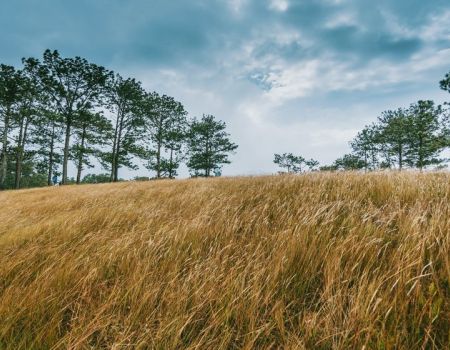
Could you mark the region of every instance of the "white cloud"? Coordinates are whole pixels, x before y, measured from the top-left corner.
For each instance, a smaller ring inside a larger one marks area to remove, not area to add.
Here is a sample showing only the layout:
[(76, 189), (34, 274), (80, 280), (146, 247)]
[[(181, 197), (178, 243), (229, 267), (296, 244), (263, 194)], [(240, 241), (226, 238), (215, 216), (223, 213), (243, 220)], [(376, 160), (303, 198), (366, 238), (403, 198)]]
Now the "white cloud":
[(437, 14), (433, 15), (429, 20), (427, 26), (426, 24), (418, 34), (425, 40), (431, 40), (435, 41), (440, 40), (450, 40), (450, 10)]
[(247, 4), (248, 0), (229, 0), (229, 5), (231, 9), (235, 14), (239, 15), (246, 4)]
[(328, 22), (325, 23), (324, 27), (328, 29), (331, 29), (343, 26), (358, 26), (357, 14), (352, 11), (346, 10), (348, 11), (342, 11), (338, 13), (331, 18), (330, 18)]
[(283, 12), (287, 11), (289, 7), (289, 2), (286, 0), (270, 0), (270, 2), (269, 7), (274, 10), (276, 11)]

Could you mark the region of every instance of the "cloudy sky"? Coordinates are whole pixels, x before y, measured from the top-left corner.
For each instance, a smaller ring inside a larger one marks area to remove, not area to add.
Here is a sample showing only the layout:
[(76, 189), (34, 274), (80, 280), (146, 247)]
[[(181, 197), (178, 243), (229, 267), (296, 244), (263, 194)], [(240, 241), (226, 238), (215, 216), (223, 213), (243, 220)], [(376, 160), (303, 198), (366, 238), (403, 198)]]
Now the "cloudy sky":
[(121, 73), (141, 80), (146, 88), (171, 95), (183, 103), (192, 117), (207, 113), (227, 122), (232, 138), (240, 146), (232, 164), (224, 168), (224, 175), (269, 173), (277, 170), (272, 162), (274, 153), (291, 152), (318, 159), (322, 164), (328, 163), (349, 150), (348, 141), (366, 124), (374, 121), (383, 110), (406, 106), (419, 99), (433, 99), (439, 103), (450, 99), (449, 95), (439, 89), (438, 83), (450, 69), (450, 0), (150, 0), (15, 0), (3, 2), (0, 14), (0, 62), (19, 66), (21, 57), (40, 56), (45, 48), (58, 49), (63, 56), (81, 56)]

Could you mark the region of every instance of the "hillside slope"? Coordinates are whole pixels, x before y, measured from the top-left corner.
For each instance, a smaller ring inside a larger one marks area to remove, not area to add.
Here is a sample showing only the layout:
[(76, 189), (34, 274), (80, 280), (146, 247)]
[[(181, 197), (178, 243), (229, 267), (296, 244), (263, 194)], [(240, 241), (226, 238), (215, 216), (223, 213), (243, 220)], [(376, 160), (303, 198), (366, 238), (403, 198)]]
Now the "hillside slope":
[(423, 347), (440, 349), (449, 348), (450, 296), (450, 176), (443, 174), (315, 174), (295, 176), (207, 179), (61, 187), (0, 193), (0, 349), (86, 349), (90, 348), (119, 349), (250, 349), (254, 348), (319, 349), (382, 348), (414, 349)]

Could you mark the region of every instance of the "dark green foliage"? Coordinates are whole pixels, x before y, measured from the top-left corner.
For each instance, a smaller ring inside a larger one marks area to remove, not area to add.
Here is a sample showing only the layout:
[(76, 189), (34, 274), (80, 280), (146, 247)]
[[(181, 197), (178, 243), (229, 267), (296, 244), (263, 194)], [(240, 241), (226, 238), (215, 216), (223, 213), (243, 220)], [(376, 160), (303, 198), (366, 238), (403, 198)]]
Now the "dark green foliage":
[(444, 160), (438, 157), (445, 146), (446, 146), (444, 136), (441, 129), (440, 118), (442, 110), (440, 106), (436, 107), (433, 101), (419, 101), (415, 104), (411, 105), (410, 110), (411, 125), (408, 129), (409, 139), (409, 145), (406, 153), (407, 157), (406, 161), (410, 166), (418, 168), (421, 170), (425, 167), (431, 165), (436, 165), (441, 164)]
[(318, 170), (319, 162), (313, 159), (308, 160), (301, 156), (296, 156), (291, 153), (285, 153), (281, 154), (274, 154), (274, 163), (280, 167), (286, 169), (287, 173), (298, 173), (302, 172), (306, 167), (311, 171)]
[(149, 177), (145, 176), (137, 176), (136, 178), (135, 176), (133, 180), (136, 181), (150, 181), (151, 179)]
[(378, 153), (380, 150), (379, 146), (380, 138), (380, 132), (379, 128), (375, 125), (371, 125), (365, 127), (362, 131), (358, 133), (354, 140), (351, 142), (351, 146), (354, 153), (358, 158), (364, 160), (364, 168), (367, 170), (374, 170), (378, 165)]
[(446, 91), (450, 93), (450, 72), (448, 73), (447, 73), (442, 81), (440, 81), (440, 85), (441, 89)]
[(107, 92), (108, 102), (108, 108), (114, 113), (113, 130), (111, 142), (111, 151), (103, 154), (102, 161), (103, 166), (111, 170), (111, 181), (118, 181), (118, 171), (120, 167), (125, 167), (133, 169), (138, 169), (133, 160), (133, 156), (144, 157), (145, 151), (143, 147), (138, 143), (142, 138), (145, 131), (145, 123), (142, 110), (143, 100), (145, 93), (140, 83), (133, 79), (123, 79), (118, 73), (110, 82)]
[(61, 145), (63, 133), (62, 124), (62, 118), (60, 115), (47, 111), (43, 111), (43, 113), (35, 120), (34, 127), (35, 132), (31, 136), (30, 143), (34, 144), (35, 152), (35, 159), (39, 172), (43, 173), (47, 175), (47, 182), (49, 186), (51, 185), (53, 176), (60, 176), (61, 174), (58, 170), (62, 163)]
[(1, 136), (0, 141), (2, 145), (0, 152), (0, 190), (6, 187), (8, 156), (9, 155), (8, 148), (12, 138), (11, 135), (13, 114), (17, 111), (17, 105), (21, 97), (21, 82), (20, 84), (21, 76), (21, 72), (16, 71), (14, 67), (2, 64), (0, 66), (0, 128)]
[(378, 123), (367, 126), (350, 142), (353, 152), (337, 160), (331, 167), (346, 170), (358, 170), (363, 169), (368, 170), (383, 169), (395, 167), (401, 171), (406, 165), (412, 168), (423, 169), (430, 166), (442, 169), (446, 160), (441, 157), (442, 151), (450, 146), (450, 112), (441, 106), (435, 106), (434, 101), (421, 101), (413, 104), (407, 109), (390, 110), (383, 113), (378, 119)]
[(406, 152), (408, 151), (410, 137), (411, 121), (407, 110), (405, 110), (400, 108), (394, 111), (389, 110), (383, 113), (379, 119), (379, 126), (380, 132), (378, 141), (381, 145), (381, 149), (384, 153), (385, 163), (389, 164), (389, 167), (395, 163), (400, 171), (404, 166)]
[[(130, 78), (126, 79), (81, 57), (65, 58), (56, 51), (45, 50), (42, 60), (32, 58), (22, 59), (23, 69), (19, 70), (11, 66), (0, 64), (0, 189), (34, 186), (49, 185), (59, 181), (62, 175), (62, 184), (88, 182), (105, 182), (105, 175), (88, 175), (82, 181), (82, 171), (95, 165), (94, 159), (98, 160), (103, 167), (110, 172), (108, 181), (119, 181), (118, 172), (121, 167), (137, 169), (137, 159), (143, 159), (147, 167), (156, 173), (157, 178), (174, 178), (181, 163), (189, 151), (193, 172), (209, 176), (212, 171), (218, 176), (222, 164), (229, 163), (228, 154), (237, 147), (228, 140), (223, 123), (207, 119), (198, 122), (194, 120), (191, 129), (183, 105), (170, 96), (146, 92), (137, 80)], [(74, 161), (77, 172), (76, 178), (68, 178), (68, 160)], [(201, 153), (202, 142), (200, 134), (205, 130), (208, 134), (207, 151)]]
[(144, 112), (146, 120), (146, 128), (147, 134), (150, 144), (147, 149), (148, 159), (147, 168), (155, 172), (157, 178), (165, 177), (174, 178), (177, 174), (177, 170), (180, 164), (183, 159), (182, 148), (185, 143), (187, 135), (187, 127), (188, 123), (183, 105), (167, 95), (160, 96), (156, 93), (146, 95)]
[(38, 82), (42, 92), (46, 94), (50, 109), (57, 113), (62, 117), (65, 130), (64, 137), (62, 182), (64, 185), (67, 181), (67, 169), (70, 152), (70, 140), (75, 120), (80, 113), (89, 110), (97, 105), (101, 105), (107, 83), (112, 75), (105, 68), (89, 62), (81, 57), (69, 58), (62, 58), (57, 51), (46, 50), (43, 55), (43, 60), (41, 62), (33, 58), (24, 59), (25, 69), (33, 74)]
[(78, 115), (74, 124), (76, 140), (71, 149), (71, 157), (75, 162), (77, 169), (76, 183), (79, 184), (81, 181), (81, 174), (84, 167), (92, 168), (94, 166), (91, 161), (92, 156), (102, 160), (103, 153), (100, 147), (105, 146), (112, 136), (113, 130), (111, 123), (102, 113), (93, 113), (89, 111), (81, 111)]
[(337, 159), (334, 163), (332, 167), (337, 170), (360, 170), (365, 168), (367, 164), (365, 160), (360, 158), (360, 156), (353, 154), (346, 154), (342, 157)]
[(229, 135), (225, 130), (227, 125), (222, 121), (218, 121), (211, 115), (204, 115), (200, 120), (194, 118), (191, 123), (188, 134), (188, 160), (187, 164), (191, 172), (192, 176), (201, 176), (208, 177), (212, 175), (214, 170), (219, 170), (223, 164), (230, 163), (228, 156), (232, 153), (239, 147), (230, 141)]
[(89, 174), (84, 177), (81, 182), (82, 183), (91, 184), (102, 183), (106, 183), (110, 182), (110, 174), (102, 173), (104, 174)]

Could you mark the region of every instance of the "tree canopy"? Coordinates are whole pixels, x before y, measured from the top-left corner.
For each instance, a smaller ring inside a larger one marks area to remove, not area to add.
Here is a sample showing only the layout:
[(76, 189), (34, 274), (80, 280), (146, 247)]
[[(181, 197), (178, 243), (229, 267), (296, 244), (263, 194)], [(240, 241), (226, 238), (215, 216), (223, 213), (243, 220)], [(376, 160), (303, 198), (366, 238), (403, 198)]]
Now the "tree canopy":
[[(125, 78), (114, 72), (80, 57), (62, 57), (58, 51), (45, 50), (41, 60), (32, 57), (22, 59), (23, 66), (19, 69), (8, 65), (0, 64), (0, 189), (42, 185), (96, 182), (105, 181), (105, 176), (90, 174), (83, 178), (83, 172), (99, 166), (109, 172), (109, 181), (119, 181), (119, 172), (121, 168), (137, 169), (142, 162), (153, 175), (147, 178), (176, 178), (181, 162), (186, 162), (193, 174), (201, 173), (205, 176), (217, 175), (222, 165), (230, 162), (229, 155), (238, 147), (228, 139), (225, 123), (210, 116), (205, 116), (200, 120), (189, 117), (182, 103), (168, 95), (145, 91), (140, 82), (133, 78)], [(69, 162), (73, 162), (77, 175), (73, 178), (68, 178)]]

